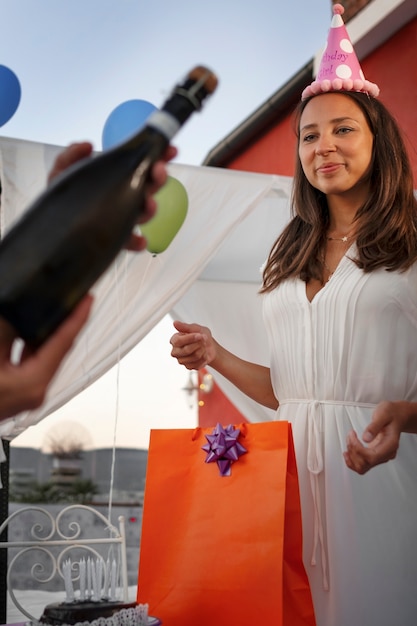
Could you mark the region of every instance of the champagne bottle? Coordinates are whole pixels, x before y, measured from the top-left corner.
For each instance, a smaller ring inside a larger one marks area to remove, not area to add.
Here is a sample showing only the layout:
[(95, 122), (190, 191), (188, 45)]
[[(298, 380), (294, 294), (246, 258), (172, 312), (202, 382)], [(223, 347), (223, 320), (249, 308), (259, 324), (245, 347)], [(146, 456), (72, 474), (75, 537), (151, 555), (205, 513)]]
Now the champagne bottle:
[(145, 193), (153, 164), (163, 155), (172, 138), (194, 111), (200, 110), (204, 99), (214, 91), (217, 85), (217, 77), (205, 67), (198, 66), (189, 72), (184, 81), (176, 86), (160, 110), (155, 110), (138, 133), (123, 143), (97, 156), (80, 161), (55, 178), (45, 192), (39, 196), (5, 237), (0, 246), (0, 315), (12, 325), (19, 336), (30, 346), (35, 348), (42, 344), (69, 314), (109, 266), (126, 243), (145, 205)]

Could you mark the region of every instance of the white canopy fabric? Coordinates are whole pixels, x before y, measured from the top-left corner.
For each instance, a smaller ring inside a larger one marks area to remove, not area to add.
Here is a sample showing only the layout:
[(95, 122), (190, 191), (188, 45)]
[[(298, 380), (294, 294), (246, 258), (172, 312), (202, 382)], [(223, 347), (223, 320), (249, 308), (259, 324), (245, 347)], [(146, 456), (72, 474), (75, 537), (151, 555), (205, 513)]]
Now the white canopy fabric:
[[(189, 200), (189, 209), (185, 222), (177, 236), (165, 252), (153, 257), (149, 252), (135, 254), (123, 251), (93, 289), (96, 299), (92, 317), (52, 383), (45, 403), (40, 409), (21, 414), (0, 423), (0, 438), (13, 438), (60, 407), (104, 374), (125, 355), (170, 311), (175, 318), (207, 324), (219, 340), (242, 357), (268, 363), (268, 349), (263, 332), (258, 291), (260, 284), (260, 269), (275, 238), (288, 219), (291, 178), (257, 174), (207, 167), (190, 166), (173, 163), (169, 165), (169, 173), (185, 186)], [(47, 174), (55, 157), (63, 147), (0, 137), (1, 232), (5, 233), (45, 186)], [(249, 421), (269, 419), (271, 415), (228, 385), (227, 381), (217, 378), (219, 384)]]

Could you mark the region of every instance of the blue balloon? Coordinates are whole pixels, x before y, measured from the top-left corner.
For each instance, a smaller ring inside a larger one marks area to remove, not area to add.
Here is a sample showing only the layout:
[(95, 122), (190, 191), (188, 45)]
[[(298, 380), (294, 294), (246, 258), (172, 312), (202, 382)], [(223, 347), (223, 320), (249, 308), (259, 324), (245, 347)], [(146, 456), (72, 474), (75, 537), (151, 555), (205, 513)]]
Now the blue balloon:
[(146, 100), (130, 100), (122, 103), (113, 110), (108, 117), (105, 123), (102, 134), (102, 145), (103, 149), (108, 149), (126, 140), (137, 132), (144, 124), (150, 115), (157, 107)]
[(8, 68), (0, 64), (0, 126), (4, 125), (14, 114), (17, 109), (20, 102), (21, 94), (21, 89), (19, 81), (16, 75)]

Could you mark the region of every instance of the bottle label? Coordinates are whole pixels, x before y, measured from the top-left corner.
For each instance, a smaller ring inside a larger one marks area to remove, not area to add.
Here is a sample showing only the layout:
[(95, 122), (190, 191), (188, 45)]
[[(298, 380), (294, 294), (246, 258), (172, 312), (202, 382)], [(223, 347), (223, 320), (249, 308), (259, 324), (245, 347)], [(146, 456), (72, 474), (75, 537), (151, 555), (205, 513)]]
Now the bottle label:
[(177, 119), (165, 111), (159, 110), (154, 110), (146, 121), (146, 125), (154, 128), (162, 133), (167, 139), (169, 142), (176, 134), (180, 128), (180, 124)]

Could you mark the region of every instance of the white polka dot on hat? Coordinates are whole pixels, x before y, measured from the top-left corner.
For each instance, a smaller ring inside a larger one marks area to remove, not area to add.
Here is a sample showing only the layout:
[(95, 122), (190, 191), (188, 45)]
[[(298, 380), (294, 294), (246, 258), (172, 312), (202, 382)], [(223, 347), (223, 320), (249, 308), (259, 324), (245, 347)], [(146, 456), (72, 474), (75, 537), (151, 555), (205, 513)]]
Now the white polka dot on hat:
[(328, 35), (327, 44), (322, 56), (316, 79), (303, 91), (301, 98), (303, 100), (311, 96), (333, 91), (354, 91), (363, 92), (376, 98), (379, 94), (379, 89), (377, 85), (365, 79), (360, 65), (342, 18), (344, 7), (336, 3), (332, 8), (334, 13)]

